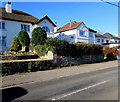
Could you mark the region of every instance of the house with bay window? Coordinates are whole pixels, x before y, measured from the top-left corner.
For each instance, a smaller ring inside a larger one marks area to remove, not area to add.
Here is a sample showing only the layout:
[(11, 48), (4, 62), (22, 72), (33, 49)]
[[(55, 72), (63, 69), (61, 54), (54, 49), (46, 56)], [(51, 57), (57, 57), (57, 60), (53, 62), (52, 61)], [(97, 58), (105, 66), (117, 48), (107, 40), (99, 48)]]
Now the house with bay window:
[(12, 7), (11, 2), (7, 2), (5, 8), (0, 7), (0, 13), (1, 11), (0, 16), (0, 50), (2, 51), (6, 51), (10, 49), (10, 44), (11, 46), (13, 37), (17, 36), (19, 31), (23, 30), (24, 28), (28, 33), (31, 38), (31, 36), (32, 30), (36, 27), (40, 26), (42, 28), (46, 31), (48, 39), (50, 37), (54, 37), (54, 31), (56, 31), (56, 24), (54, 23), (53, 22), (48, 16), (45, 16), (41, 18), (40, 19), (33, 16), (29, 14), (22, 11), (17, 10), (13, 10)]
[(94, 44), (95, 42), (95, 35), (97, 32), (96, 31), (92, 29), (87, 27), (83, 21), (79, 22), (73, 21), (71, 21), (65, 25), (57, 30), (57, 31), (54, 36), (60, 39), (65, 39), (70, 43), (81, 42), (85, 43)]

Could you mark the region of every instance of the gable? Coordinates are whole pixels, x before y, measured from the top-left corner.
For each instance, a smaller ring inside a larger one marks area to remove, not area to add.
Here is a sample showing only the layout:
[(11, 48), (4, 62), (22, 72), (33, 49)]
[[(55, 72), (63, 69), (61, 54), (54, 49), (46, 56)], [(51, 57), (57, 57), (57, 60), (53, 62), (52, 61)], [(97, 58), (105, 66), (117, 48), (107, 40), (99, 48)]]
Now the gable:
[(85, 24), (83, 23), (82, 23), (76, 28), (79, 30), (88, 31), (88, 30)]
[(47, 19), (55, 28), (56, 26), (48, 16), (45, 16), (41, 18), (35, 23), (38, 24), (44, 20)]
[(43, 20), (36, 25), (39, 25), (40, 27), (47, 26), (49, 28), (54, 27), (54, 25), (47, 19), (45, 19)]

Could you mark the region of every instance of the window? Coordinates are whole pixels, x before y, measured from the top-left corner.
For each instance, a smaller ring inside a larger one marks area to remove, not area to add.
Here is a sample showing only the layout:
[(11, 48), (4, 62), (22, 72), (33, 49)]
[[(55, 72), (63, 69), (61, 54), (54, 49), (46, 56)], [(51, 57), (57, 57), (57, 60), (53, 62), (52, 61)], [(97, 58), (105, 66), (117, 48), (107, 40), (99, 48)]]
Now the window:
[(6, 46), (6, 38), (7, 37), (4, 36), (0, 37), (0, 46)]
[(85, 36), (85, 31), (80, 31), (80, 36)]
[(104, 41), (104, 39), (102, 39), (102, 44)]
[(0, 22), (0, 29), (5, 29), (5, 22)]
[(44, 29), (48, 34), (50, 31), (50, 29), (48, 27), (45, 26), (41, 28)]
[(23, 30), (23, 29), (27, 31), (30, 31), (30, 25), (21, 24), (21, 30)]
[(109, 43), (109, 40), (106, 40), (106, 43)]
[(89, 32), (89, 37), (93, 37), (93, 33), (91, 32)]
[(97, 42), (100, 42), (100, 39), (97, 39)]

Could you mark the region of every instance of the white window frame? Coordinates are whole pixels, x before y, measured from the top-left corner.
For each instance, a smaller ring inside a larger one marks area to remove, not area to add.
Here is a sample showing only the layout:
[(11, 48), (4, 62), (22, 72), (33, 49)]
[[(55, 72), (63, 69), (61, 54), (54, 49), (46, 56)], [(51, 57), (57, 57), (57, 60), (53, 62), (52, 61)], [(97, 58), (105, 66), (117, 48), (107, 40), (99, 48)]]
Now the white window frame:
[[(0, 21), (0, 29), (5, 30), (6, 29), (6, 23), (4, 21)], [(4, 26), (3, 25), (4, 24)], [(5, 27), (3, 28), (3, 27)]]
[[(0, 37), (0, 46), (5, 47), (6, 46), (6, 36), (1, 36)], [(3, 45), (3, 40), (4, 42), (5, 40), (4, 44), (5, 42), (5, 45)], [(2, 38), (4, 37), (4, 39)]]
[(21, 24), (21, 30), (27, 30), (25, 31), (30, 32), (30, 25), (25, 24)]
[[(79, 36), (84, 36), (86, 36), (86, 31), (80, 30), (79, 32)], [(81, 32), (84, 32), (84, 34), (82, 35), (81, 34)]]
[(101, 39), (97, 39), (97, 42), (101, 43), (100, 42)]

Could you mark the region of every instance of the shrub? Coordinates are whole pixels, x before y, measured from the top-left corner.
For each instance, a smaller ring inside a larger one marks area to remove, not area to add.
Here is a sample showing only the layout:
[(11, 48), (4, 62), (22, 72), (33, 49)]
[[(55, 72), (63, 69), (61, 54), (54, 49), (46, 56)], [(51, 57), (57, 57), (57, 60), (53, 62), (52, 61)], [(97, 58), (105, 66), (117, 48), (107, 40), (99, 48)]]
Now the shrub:
[(27, 48), (30, 44), (30, 38), (28, 34), (25, 30), (21, 30), (18, 34), (18, 38), (20, 42), (22, 45), (23, 46), (27, 46)]
[(10, 46), (10, 50), (13, 51), (17, 52), (21, 50), (22, 48), (22, 46), (19, 41), (18, 37), (14, 37), (12, 41), (12, 45)]
[(48, 46), (50, 46), (54, 49), (54, 53), (58, 54), (62, 56), (67, 56), (68, 54), (69, 49), (68, 51), (69, 45), (69, 43), (65, 40), (60, 39), (56, 38), (52, 38), (48, 40), (46, 40), (45, 44)]
[(32, 32), (32, 36), (31, 41), (32, 45), (34, 45), (35, 46), (41, 44), (39, 45), (43, 45), (46, 39), (47, 39), (47, 35), (45, 31), (40, 27), (36, 27)]
[(76, 50), (77, 48), (76, 55), (76, 56), (89, 55), (93, 54), (98, 55), (96, 54), (103, 55), (103, 47), (101, 45), (93, 44), (79, 43), (74, 43), (75, 46), (76, 44)]
[(117, 52), (116, 51), (118, 47), (111, 47), (113, 48), (108, 47), (104, 47), (103, 49), (104, 55), (105, 56), (107, 60), (111, 60), (116, 59)]
[(36, 45), (34, 48), (38, 56), (43, 56), (48, 53), (49, 50), (53, 52), (54, 52), (53, 48), (52, 47), (45, 44), (43, 45)]

